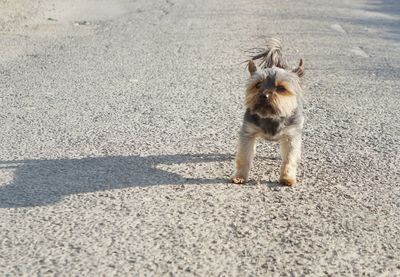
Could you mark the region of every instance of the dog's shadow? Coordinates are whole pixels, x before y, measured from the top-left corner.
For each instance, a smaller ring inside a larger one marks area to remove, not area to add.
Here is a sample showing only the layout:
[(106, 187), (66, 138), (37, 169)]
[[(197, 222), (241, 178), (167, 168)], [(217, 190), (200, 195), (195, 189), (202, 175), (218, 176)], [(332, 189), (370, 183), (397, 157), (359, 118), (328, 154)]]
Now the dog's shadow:
[(193, 164), (230, 161), (234, 158), (230, 155), (221, 155), (206, 154), (202, 155), (170, 155), (148, 156), (120, 156), (74, 159), (39, 160), (5, 161), (0, 161), (0, 173), (4, 176), (4, 172), (8, 172), (13, 176), (4, 184), (0, 184), (0, 208), (27, 207), (49, 205), (59, 202), (65, 196), (75, 194), (133, 187), (139, 187), (172, 184), (209, 184), (226, 183), (227, 179), (222, 176), (218, 178), (186, 178), (169, 170), (161, 169), (170, 166), (176, 166), (183, 163), (185, 168), (189, 164)]

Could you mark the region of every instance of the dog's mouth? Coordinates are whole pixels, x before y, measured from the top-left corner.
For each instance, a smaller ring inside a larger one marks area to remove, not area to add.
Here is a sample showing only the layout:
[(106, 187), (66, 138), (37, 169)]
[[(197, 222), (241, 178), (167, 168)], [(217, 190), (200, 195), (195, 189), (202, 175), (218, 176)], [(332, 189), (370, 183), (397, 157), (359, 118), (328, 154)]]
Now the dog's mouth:
[(253, 111), (263, 117), (271, 116), (276, 114), (276, 112), (272, 104), (266, 99), (260, 99), (256, 105), (254, 106)]

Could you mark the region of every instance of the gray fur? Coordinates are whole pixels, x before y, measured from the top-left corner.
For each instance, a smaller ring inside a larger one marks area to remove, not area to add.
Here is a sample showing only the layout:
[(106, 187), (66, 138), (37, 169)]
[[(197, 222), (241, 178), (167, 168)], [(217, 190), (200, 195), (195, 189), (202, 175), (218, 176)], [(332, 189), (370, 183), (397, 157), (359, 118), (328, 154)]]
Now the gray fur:
[(295, 110), (293, 114), (289, 117), (267, 118), (260, 117), (256, 114), (251, 112), (250, 109), (247, 109), (244, 116), (244, 122), (255, 125), (262, 130), (264, 134), (270, 138), (279, 137), (280, 133), (284, 132), (285, 128), (291, 127), (295, 127), (300, 133), (301, 131), (303, 120), (303, 116), (300, 108)]

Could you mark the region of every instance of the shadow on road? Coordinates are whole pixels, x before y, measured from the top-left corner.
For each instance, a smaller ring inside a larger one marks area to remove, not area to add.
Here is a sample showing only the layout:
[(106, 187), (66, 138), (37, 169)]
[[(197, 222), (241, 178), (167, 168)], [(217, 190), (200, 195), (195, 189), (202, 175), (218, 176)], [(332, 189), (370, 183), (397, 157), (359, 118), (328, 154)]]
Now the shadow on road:
[(203, 155), (171, 155), (149, 156), (120, 156), (77, 159), (37, 160), (7, 161), (0, 161), (0, 170), (6, 170), (13, 171), (13, 180), (7, 184), (0, 187), (0, 208), (27, 207), (49, 205), (60, 201), (65, 196), (74, 194), (101, 191), (105, 190), (171, 184), (207, 184), (228, 182), (223, 178), (208, 179), (200, 178), (184, 178), (178, 174), (157, 168), (157, 166), (166, 165), (218, 162), (232, 160), (232, 155), (219, 155), (205, 154)]

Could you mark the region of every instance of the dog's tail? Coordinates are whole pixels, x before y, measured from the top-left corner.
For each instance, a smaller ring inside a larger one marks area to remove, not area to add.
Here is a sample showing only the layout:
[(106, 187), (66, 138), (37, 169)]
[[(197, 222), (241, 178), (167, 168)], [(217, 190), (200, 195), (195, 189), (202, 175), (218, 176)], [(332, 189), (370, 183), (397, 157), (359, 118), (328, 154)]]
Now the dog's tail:
[(282, 55), (282, 46), (281, 41), (275, 38), (269, 38), (266, 42), (266, 49), (262, 49), (262, 52), (255, 54), (257, 55), (251, 56), (251, 60), (255, 60), (260, 59), (260, 66), (263, 68), (269, 68), (274, 66), (286, 69), (288, 66)]

